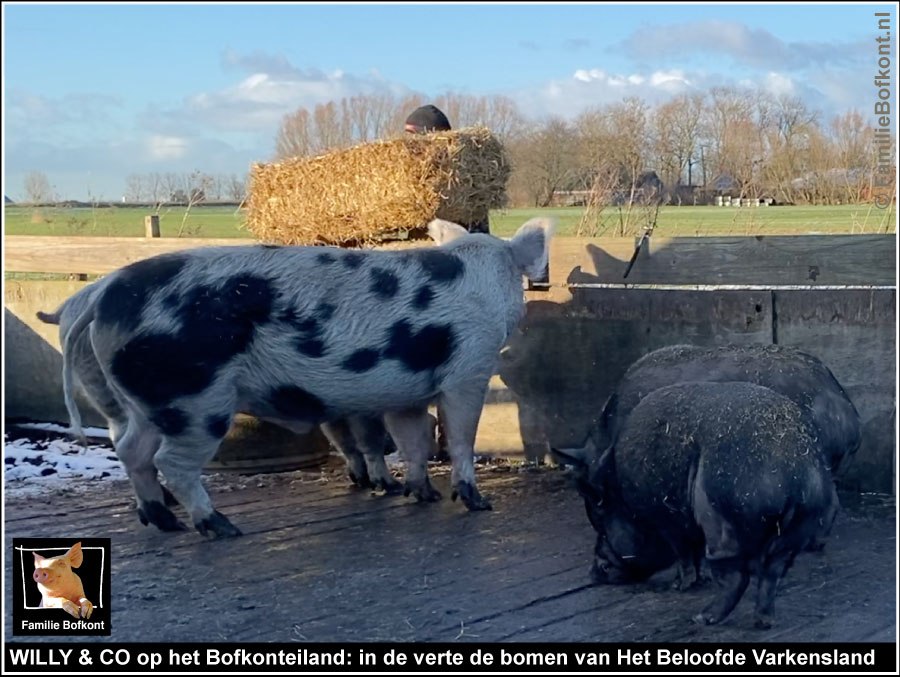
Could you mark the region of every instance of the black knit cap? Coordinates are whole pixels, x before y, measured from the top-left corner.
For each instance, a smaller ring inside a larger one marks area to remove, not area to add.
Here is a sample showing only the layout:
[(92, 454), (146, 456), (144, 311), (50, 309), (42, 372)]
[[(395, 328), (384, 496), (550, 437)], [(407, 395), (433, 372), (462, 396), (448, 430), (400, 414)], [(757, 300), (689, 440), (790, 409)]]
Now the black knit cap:
[(447, 131), (451, 130), (451, 126), (445, 114), (433, 105), (429, 104), (418, 108), (411, 113), (406, 121), (406, 131), (417, 133), (423, 133), (435, 131)]

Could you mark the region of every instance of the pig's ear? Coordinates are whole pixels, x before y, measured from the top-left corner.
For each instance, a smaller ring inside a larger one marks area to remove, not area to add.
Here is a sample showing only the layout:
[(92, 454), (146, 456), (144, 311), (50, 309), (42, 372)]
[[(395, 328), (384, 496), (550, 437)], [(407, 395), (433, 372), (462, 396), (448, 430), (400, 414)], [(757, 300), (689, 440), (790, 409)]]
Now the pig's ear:
[(579, 482), (587, 478), (591, 464), (597, 457), (597, 451), (593, 438), (590, 434), (581, 446), (577, 447), (563, 448), (551, 447), (551, 454), (558, 463), (563, 463), (570, 466), (575, 470), (576, 476), (576, 480)]
[(581, 473), (586, 472), (591, 459), (591, 454), (589, 449), (590, 441), (587, 446), (582, 447), (564, 448), (551, 447), (551, 453), (561, 462), (571, 466)]
[(537, 217), (530, 220), (520, 227), (510, 242), (512, 248), (514, 261), (524, 276), (534, 279), (540, 279), (547, 267), (549, 256), (549, 243), (555, 228), (556, 220), (552, 218)]
[(611, 445), (598, 454), (596, 454), (590, 463), (586, 475), (587, 479), (592, 485), (603, 486), (611, 472), (613, 472), (613, 446)]
[(72, 568), (79, 568), (83, 561), (83, 555), (80, 541), (73, 546), (69, 550), (64, 557), (67, 558)]
[(440, 219), (434, 219), (428, 225), (427, 229), (430, 237), (439, 245), (445, 244), (468, 234), (467, 229), (458, 224)]
[(40, 564), (45, 558), (39, 554), (35, 552), (33, 552), (34, 559), (34, 563), (36, 567), (40, 566)]

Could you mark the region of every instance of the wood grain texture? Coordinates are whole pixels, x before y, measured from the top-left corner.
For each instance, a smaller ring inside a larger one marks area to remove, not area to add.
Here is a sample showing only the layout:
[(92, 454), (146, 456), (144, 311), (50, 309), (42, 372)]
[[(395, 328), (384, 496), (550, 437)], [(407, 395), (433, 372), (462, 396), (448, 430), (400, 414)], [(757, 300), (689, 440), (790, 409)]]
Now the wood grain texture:
[[(622, 277), (637, 241), (629, 238), (588, 238), (558, 237), (551, 242), (550, 284), (554, 286), (579, 286), (604, 283), (714, 285), (896, 285), (896, 238), (891, 235), (837, 235), (831, 236), (708, 237), (652, 238), (643, 248), (628, 278)], [(158, 254), (205, 246), (237, 246), (257, 243), (251, 239), (110, 238), (36, 236), (10, 236), (5, 238), (7, 271), (24, 272), (105, 274), (132, 262)], [(385, 248), (394, 249), (430, 245), (429, 241), (393, 243)]]
[[(447, 498), (433, 505), (418, 505), (410, 498), (377, 496), (350, 488), (339, 463), (329, 471), (256, 476), (242, 480), (209, 478), (215, 505), (245, 532), (237, 541), (207, 542), (194, 531), (168, 534), (140, 526), (127, 482), (104, 485), (104, 491), (77, 497), (61, 492), (36, 499), (6, 497), (7, 548), (12, 537), (100, 535), (111, 537), (113, 632), (117, 641), (222, 641), (343, 642), (347, 641), (508, 642), (539, 641), (773, 642), (896, 640), (893, 588), (896, 578), (894, 505), (882, 501), (869, 505), (847, 494), (825, 553), (802, 553), (779, 587), (775, 603), (776, 627), (769, 631), (754, 630), (752, 616), (756, 584), (750, 586), (734, 613), (722, 625), (699, 627), (689, 620), (717, 591), (712, 582), (684, 594), (670, 589), (674, 571), (660, 573), (646, 584), (590, 587), (588, 576), (595, 536), (568, 474), (551, 468), (532, 473), (509, 472), (510, 467), (480, 466), (477, 481), (494, 503), (494, 511), (471, 515), (449, 499), (449, 467), (431, 467), (436, 486)], [(6, 640), (11, 640), (12, 603), (6, 603)], [(12, 574), (10, 557), (5, 564), (8, 581)]]

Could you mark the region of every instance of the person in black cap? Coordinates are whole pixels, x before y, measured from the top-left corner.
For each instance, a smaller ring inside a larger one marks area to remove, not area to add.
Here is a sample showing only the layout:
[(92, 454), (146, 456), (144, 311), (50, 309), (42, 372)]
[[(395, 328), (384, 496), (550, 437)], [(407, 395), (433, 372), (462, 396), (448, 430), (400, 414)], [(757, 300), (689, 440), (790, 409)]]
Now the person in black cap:
[[(452, 129), (449, 121), (445, 114), (434, 105), (428, 104), (418, 108), (409, 115), (405, 123), (405, 131), (414, 134), (424, 134), (432, 132), (448, 131)], [(463, 224), (470, 233), (489, 233), (489, 217), (486, 213), (484, 218), (474, 223)]]
[(409, 115), (405, 124), (405, 130), (410, 133), (419, 134), (441, 131), (450, 131), (451, 127), (450, 123), (445, 114), (435, 106), (429, 104), (418, 108)]

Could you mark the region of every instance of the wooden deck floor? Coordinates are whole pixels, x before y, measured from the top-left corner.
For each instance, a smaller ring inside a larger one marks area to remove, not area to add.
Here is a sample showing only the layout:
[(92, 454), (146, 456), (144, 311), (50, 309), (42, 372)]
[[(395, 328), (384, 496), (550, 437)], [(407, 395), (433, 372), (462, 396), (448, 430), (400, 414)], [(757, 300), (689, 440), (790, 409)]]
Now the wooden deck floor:
[[(298, 473), (213, 480), (210, 485), (216, 506), (245, 532), (241, 539), (207, 543), (197, 533), (165, 534), (139, 524), (127, 485), (120, 484), (91, 498), (61, 494), (37, 500), (7, 499), (5, 517), (7, 553), (13, 537), (79, 536), (112, 538), (112, 641), (713, 641), (896, 641), (895, 505), (883, 497), (843, 497), (845, 505), (824, 554), (802, 554), (784, 581), (776, 601), (776, 627), (768, 632), (752, 629), (753, 585), (732, 616), (721, 626), (697, 627), (688, 620), (714, 592), (713, 583), (684, 594), (668, 590), (669, 573), (642, 585), (593, 587), (587, 585), (594, 535), (568, 477), (560, 471), (516, 472), (505, 465), (479, 468), (479, 483), (494, 505), (493, 512), (469, 513), (450, 500), (447, 469), (433, 469), (443, 502), (419, 506), (410, 498), (377, 496), (350, 488), (337, 467), (322, 474)], [(11, 639), (11, 597), (7, 597), (7, 640)]]

